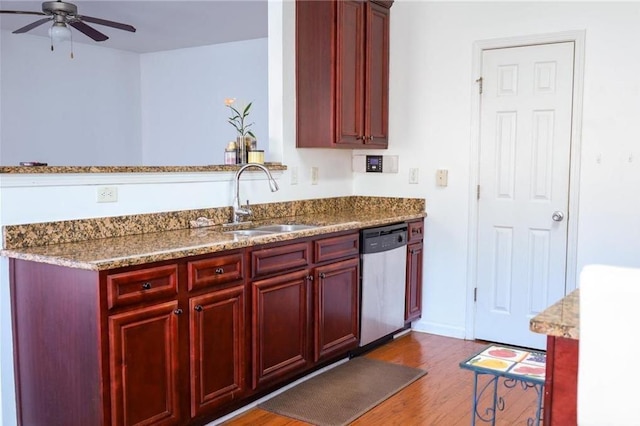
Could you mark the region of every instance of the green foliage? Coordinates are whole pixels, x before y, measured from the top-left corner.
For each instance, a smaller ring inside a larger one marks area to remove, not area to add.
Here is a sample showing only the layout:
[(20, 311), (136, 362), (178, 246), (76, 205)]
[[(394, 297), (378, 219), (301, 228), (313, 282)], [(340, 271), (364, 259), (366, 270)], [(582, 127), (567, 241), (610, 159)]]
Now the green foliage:
[(225, 100), (226, 105), (232, 112), (231, 116), (229, 117), (228, 121), (237, 131), (243, 138), (248, 135), (254, 138), (256, 136), (248, 129), (255, 123), (246, 123), (247, 118), (250, 112), (250, 109), (252, 105), (252, 101), (243, 109), (242, 113), (232, 105), (234, 100)]

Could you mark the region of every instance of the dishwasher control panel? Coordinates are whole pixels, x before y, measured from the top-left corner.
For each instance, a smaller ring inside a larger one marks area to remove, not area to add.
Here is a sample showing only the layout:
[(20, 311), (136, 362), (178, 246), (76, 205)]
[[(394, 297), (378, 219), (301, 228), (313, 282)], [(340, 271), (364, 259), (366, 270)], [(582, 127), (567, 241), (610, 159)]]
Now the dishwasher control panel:
[(400, 247), (405, 246), (407, 242), (407, 226), (404, 222), (400, 224), (397, 224), (374, 228), (365, 229), (361, 231), (361, 246), (363, 254), (381, 252), (391, 250)]

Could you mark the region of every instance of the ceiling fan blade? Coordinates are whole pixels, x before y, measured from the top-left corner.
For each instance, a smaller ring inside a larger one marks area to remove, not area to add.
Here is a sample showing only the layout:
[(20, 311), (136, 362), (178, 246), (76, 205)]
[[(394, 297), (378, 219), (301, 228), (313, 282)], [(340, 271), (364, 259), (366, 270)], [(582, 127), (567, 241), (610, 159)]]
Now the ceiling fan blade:
[(0, 13), (17, 14), (21, 14), (40, 15), (47, 15), (46, 13), (33, 11), (22, 11), (4, 10), (0, 10)]
[(102, 33), (89, 26), (83, 22), (78, 20), (74, 20), (67, 22), (74, 28), (96, 41), (106, 41), (109, 37)]
[(130, 25), (98, 18), (91, 17), (87, 16), (77, 16), (77, 18), (89, 22), (101, 25), (112, 27), (114, 28), (132, 32), (136, 32), (136, 28)]
[(52, 20), (52, 18), (43, 18), (25, 26), (14, 31), (13, 32), (14, 34), (18, 34), (27, 32), (47, 22)]

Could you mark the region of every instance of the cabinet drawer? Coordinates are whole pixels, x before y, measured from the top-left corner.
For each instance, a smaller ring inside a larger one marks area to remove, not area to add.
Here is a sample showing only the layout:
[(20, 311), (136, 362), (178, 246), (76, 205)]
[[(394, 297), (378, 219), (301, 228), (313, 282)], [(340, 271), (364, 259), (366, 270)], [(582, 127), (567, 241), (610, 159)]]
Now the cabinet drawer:
[(357, 256), (359, 253), (359, 234), (357, 233), (352, 234), (326, 238), (317, 240), (314, 243), (314, 262), (317, 263), (339, 259), (352, 256)]
[(109, 275), (107, 277), (107, 296), (109, 309), (149, 301), (174, 297), (177, 295), (177, 284), (178, 268), (176, 264), (168, 265)]
[(309, 243), (296, 243), (253, 251), (251, 254), (251, 274), (252, 278), (268, 275), (279, 272), (287, 272), (306, 267), (310, 264), (309, 247)]
[(410, 243), (415, 241), (419, 241), (423, 240), (424, 225), (424, 221), (420, 220), (421, 221), (409, 222), (408, 225), (408, 242)]
[(189, 291), (197, 290), (209, 287), (242, 280), (244, 276), (243, 272), (244, 268), (243, 253), (218, 256), (211, 258), (188, 262), (188, 287)]

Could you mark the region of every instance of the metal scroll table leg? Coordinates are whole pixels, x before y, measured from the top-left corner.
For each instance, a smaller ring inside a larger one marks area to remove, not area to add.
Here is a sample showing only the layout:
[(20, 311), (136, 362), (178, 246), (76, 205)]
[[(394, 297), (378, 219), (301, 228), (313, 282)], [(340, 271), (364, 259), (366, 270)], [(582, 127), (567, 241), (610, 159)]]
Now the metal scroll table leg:
[[(498, 410), (502, 411), (504, 408), (504, 402), (502, 397), (498, 397), (497, 387), (498, 385), (499, 376), (491, 375), (491, 379), (483, 386), (478, 394), (478, 376), (483, 373), (476, 372), (474, 374), (473, 406), (472, 420), (471, 425), (476, 426), (476, 417), (486, 423), (491, 423), (492, 426), (495, 426), (496, 416), (496, 411)], [(484, 414), (480, 412), (478, 407), (480, 400), (487, 390), (492, 391), (491, 400), (491, 405), (484, 410)]]

